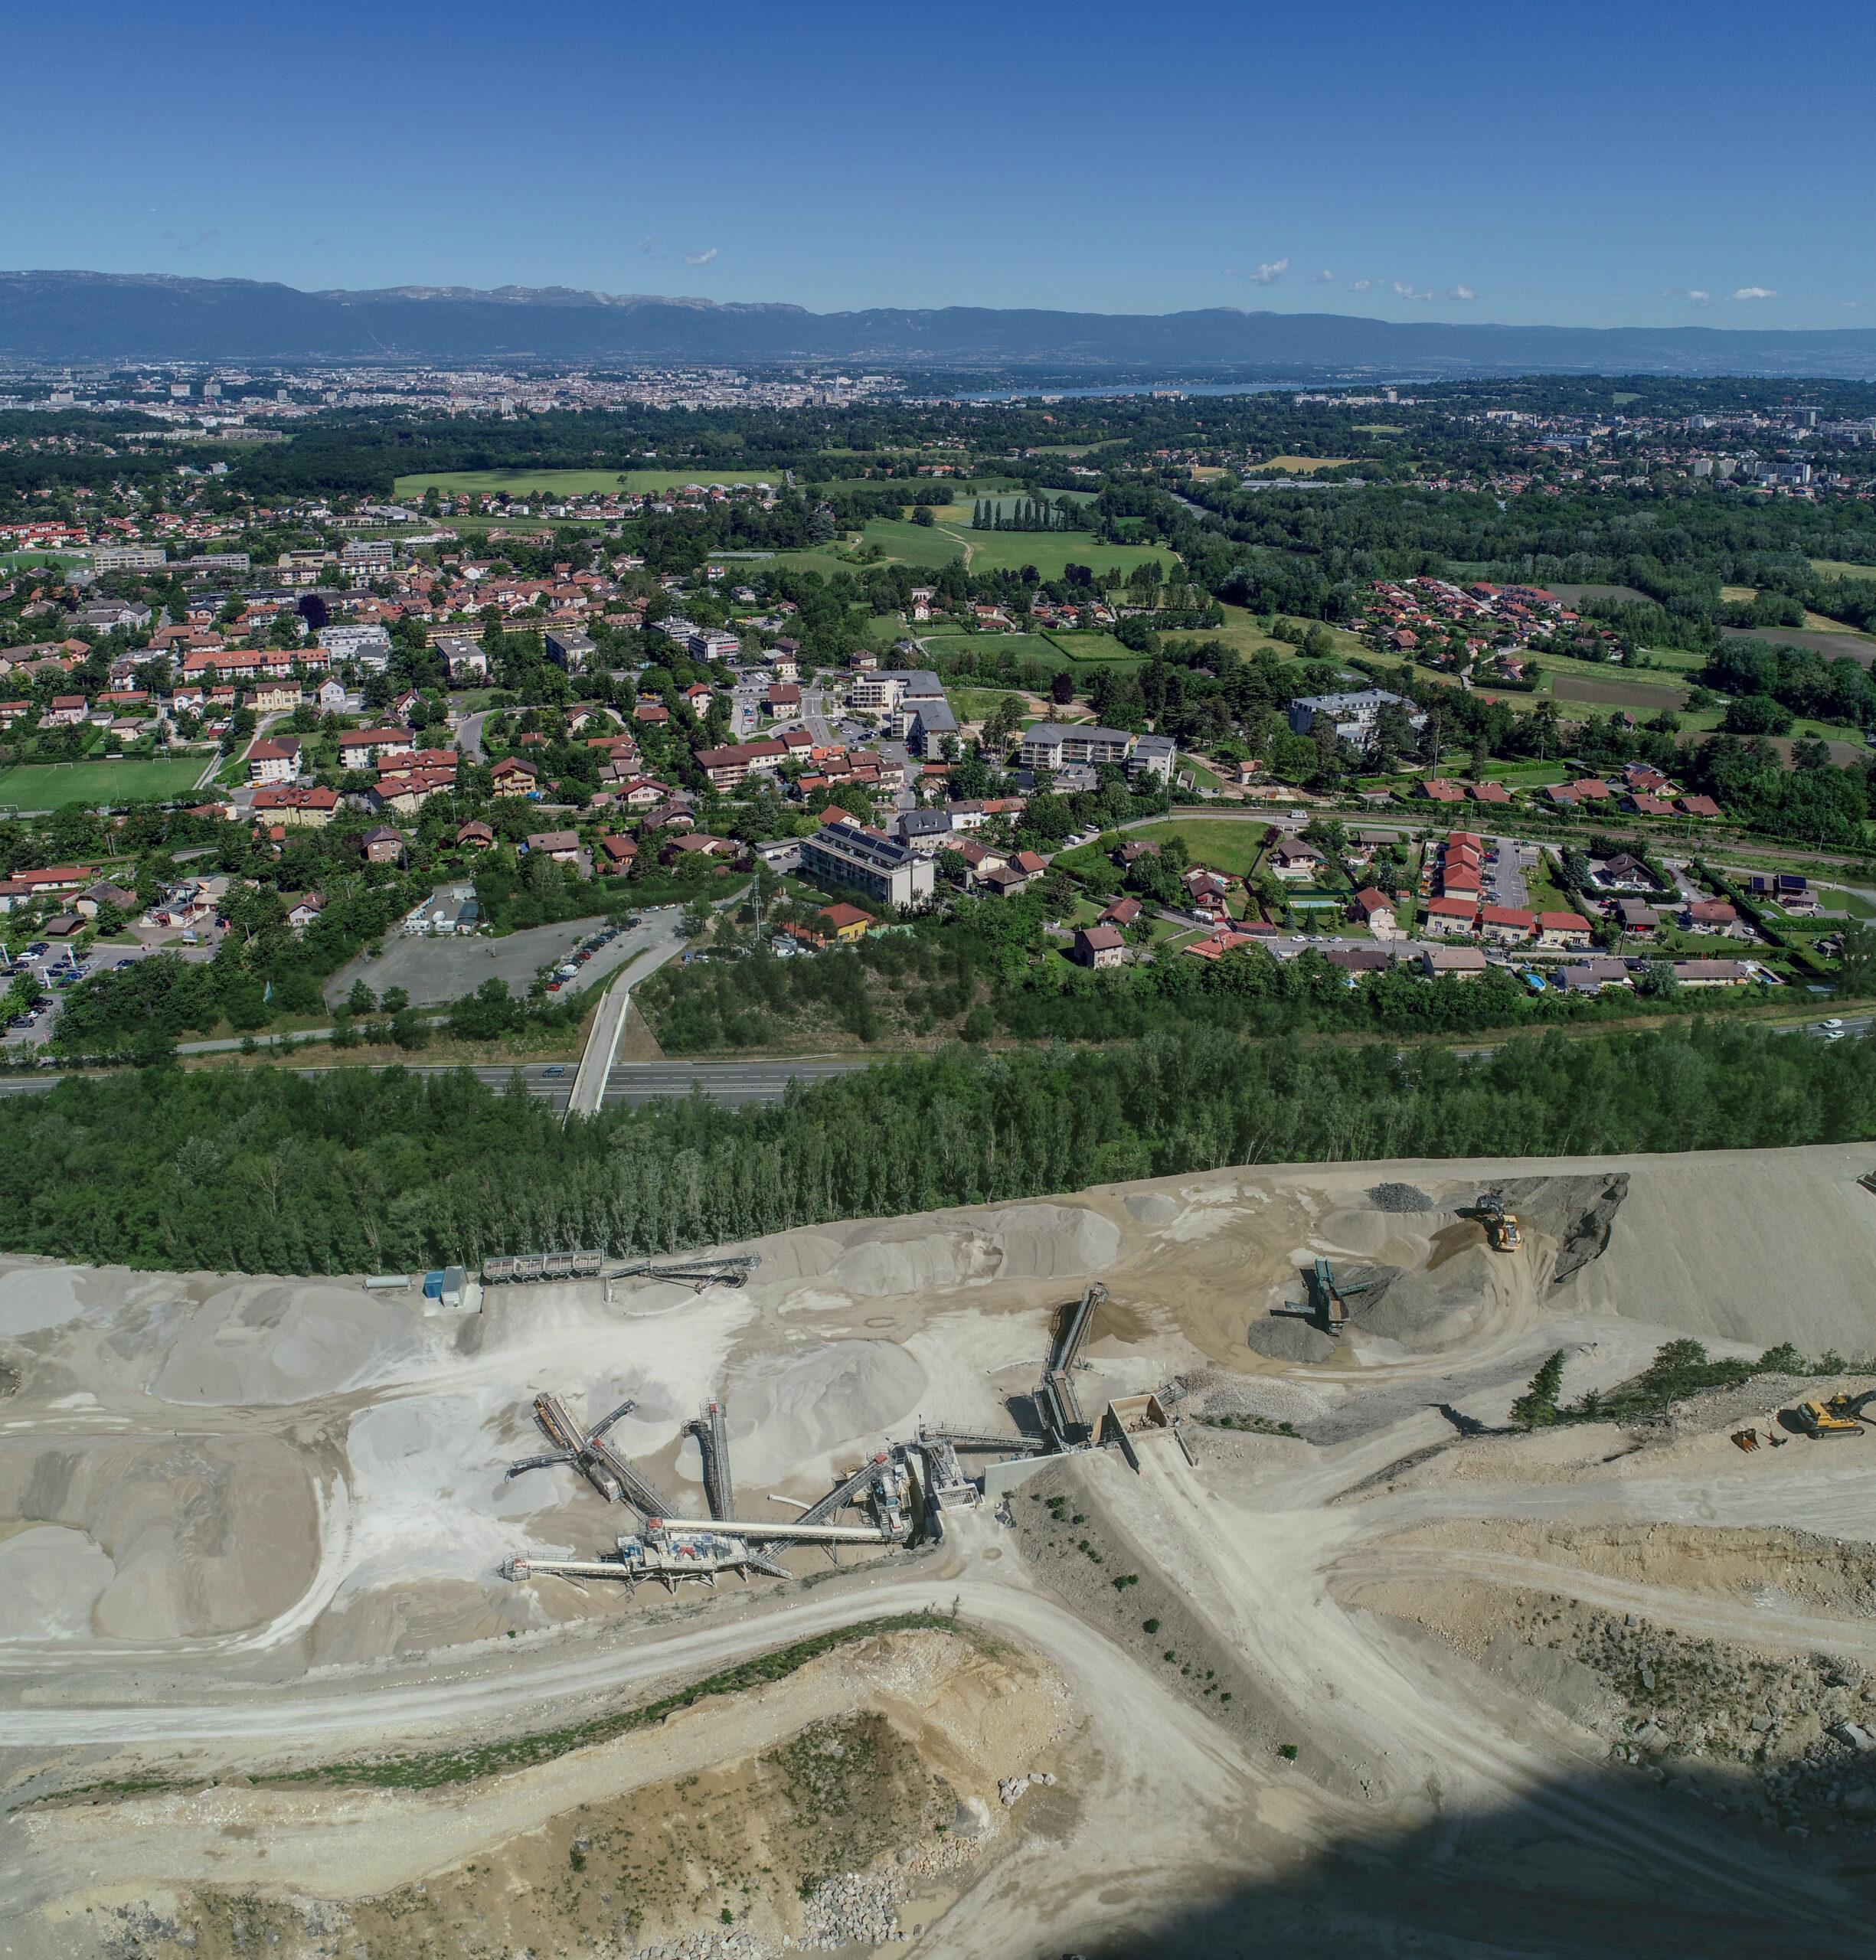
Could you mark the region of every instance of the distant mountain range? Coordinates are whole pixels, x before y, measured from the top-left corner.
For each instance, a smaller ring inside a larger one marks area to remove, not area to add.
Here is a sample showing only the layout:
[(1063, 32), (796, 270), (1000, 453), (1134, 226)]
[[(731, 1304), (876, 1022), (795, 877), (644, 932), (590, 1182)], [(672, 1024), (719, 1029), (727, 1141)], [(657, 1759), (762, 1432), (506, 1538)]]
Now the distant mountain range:
[(304, 292), (276, 283), (31, 270), (0, 273), (0, 359), (50, 363), (149, 361), (296, 363), (386, 361), (774, 364), (802, 360), (855, 364), (1198, 378), (1208, 372), (1293, 379), (1333, 375), (1447, 376), (1536, 372), (1876, 378), (1876, 329), (1791, 331), (1689, 326), (1603, 329), (1380, 321), (1349, 316), (1208, 309), (1155, 315), (966, 308), (815, 314), (796, 306), (505, 286), (492, 291), (413, 286), (364, 291)]

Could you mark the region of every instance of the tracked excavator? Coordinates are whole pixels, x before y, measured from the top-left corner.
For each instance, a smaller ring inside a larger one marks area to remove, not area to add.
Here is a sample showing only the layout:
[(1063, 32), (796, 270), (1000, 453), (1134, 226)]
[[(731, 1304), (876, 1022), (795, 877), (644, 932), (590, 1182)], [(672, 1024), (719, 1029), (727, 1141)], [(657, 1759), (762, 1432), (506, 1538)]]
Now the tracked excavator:
[(1816, 1440), (1863, 1435), (1865, 1424), (1873, 1419), (1868, 1412), (1876, 1402), (1876, 1389), (1857, 1395), (1840, 1394), (1825, 1401), (1814, 1400), (1799, 1403), (1793, 1413), (1808, 1436)]

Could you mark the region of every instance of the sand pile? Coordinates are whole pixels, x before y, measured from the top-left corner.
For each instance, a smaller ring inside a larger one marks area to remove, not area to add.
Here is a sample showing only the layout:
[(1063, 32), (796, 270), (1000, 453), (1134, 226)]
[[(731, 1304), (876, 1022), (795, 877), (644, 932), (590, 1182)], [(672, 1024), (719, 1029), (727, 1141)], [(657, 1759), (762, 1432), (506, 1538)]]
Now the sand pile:
[(1655, 1160), (1636, 1169), (1611, 1227), (1607, 1252), (1575, 1276), (1570, 1289), (1571, 1306), (1649, 1321), (1697, 1338), (1735, 1340), (1760, 1349), (1789, 1340), (1804, 1353), (1862, 1354), (1876, 1348), (1876, 1294), (1868, 1279), (1876, 1260), (1876, 1197), (1855, 1181), (1876, 1152), (1861, 1151), (1732, 1152)]
[(1081, 1207), (1039, 1204), (959, 1216), (956, 1225), (937, 1230), (924, 1218), (871, 1225), (848, 1244), (825, 1273), (826, 1279), (858, 1298), (879, 1297), (992, 1281), (1008, 1282), (1078, 1276), (1103, 1270), (1113, 1263), (1121, 1248), (1120, 1228), (1097, 1212)]
[(927, 1386), (925, 1370), (906, 1349), (887, 1341), (842, 1341), (822, 1343), (740, 1373), (730, 1382), (727, 1397), (733, 1472), (739, 1485), (767, 1486), (797, 1472), (811, 1475), (835, 1453), (857, 1464), (861, 1450), (878, 1441), (888, 1429), (908, 1426)]
[(0, 1337), (14, 1338), (60, 1325), (80, 1316), (85, 1308), (81, 1292), (84, 1276), (80, 1268), (36, 1264), (15, 1266), (0, 1274)]
[(1489, 1330), (1502, 1297), (1493, 1256), (1484, 1246), (1474, 1243), (1420, 1270), (1399, 1272), (1371, 1291), (1349, 1298), (1351, 1323), (1358, 1331), (1397, 1342), (1410, 1352), (1436, 1352)]
[(1508, 1180), (1500, 1187), (1509, 1209), (1518, 1216), (1527, 1233), (1537, 1233), (1554, 1241), (1556, 1248), (1551, 1284), (1561, 1284), (1607, 1250), (1616, 1217), (1628, 1196), (1631, 1178), (1625, 1172), (1603, 1177), (1575, 1176)]
[(112, 1560), (95, 1540), (83, 1532), (57, 1525), (29, 1526), (0, 1542), (0, 1642), (38, 1641), (89, 1638), (93, 1632), (93, 1614), (97, 1600), (116, 1574)]
[(295, 1403), (393, 1376), (400, 1367), (428, 1353), (433, 1341), (420, 1314), (404, 1296), (374, 1297), (337, 1282), (258, 1280), (240, 1281), (218, 1292), (188, 1316), (151, 1387), (155, 1396), (172, 1402), (224, 1406), (276, 1406)]
[(25, 1559), (24, 1573), (68, 1622), (87, 1595), (96, 1632), (105, 1637), (144, 1641), (222, 1634), (250, 1628), (285, 1611), (309, 1583), (318, 1552), (317, 1515), (310, 1476), (297, 1451), (276, 1438), (171, 1438), (139, 1442), (99, 1440), (49, 1449), (18, 1442), (0, 1450), (0, 1513), (67, 1529), (8, 1542), (11, 1559)]

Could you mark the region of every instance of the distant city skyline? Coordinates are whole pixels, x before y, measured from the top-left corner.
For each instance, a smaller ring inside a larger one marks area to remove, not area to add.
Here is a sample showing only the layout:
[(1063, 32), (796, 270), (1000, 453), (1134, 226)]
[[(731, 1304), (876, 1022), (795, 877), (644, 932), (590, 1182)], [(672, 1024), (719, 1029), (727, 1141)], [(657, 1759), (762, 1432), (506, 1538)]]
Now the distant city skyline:
[(1825, 328), (1876, 325), (1876, 182), (1864, 83), (1876, 50), (1876, 10), (1827, 0), (1768, 19), (1736, 0), (1570, 8), (1459, 0), (1435, 8), (1339, 0), (1307, 11), (1266, 5), (955, 6), (940, 19), (848, 5), (530, 16), (477, 1), (273, 15), (214, 0), (187, 0), (162, 13), (77, 0), (9, 24), (8, 152), (0, 168), (0, 265), (276, 279), (299, 288), (526, 285), (797, 304), (815, 311), (960, 305), (1159, 313), (1211, 305), (1508, 324)]

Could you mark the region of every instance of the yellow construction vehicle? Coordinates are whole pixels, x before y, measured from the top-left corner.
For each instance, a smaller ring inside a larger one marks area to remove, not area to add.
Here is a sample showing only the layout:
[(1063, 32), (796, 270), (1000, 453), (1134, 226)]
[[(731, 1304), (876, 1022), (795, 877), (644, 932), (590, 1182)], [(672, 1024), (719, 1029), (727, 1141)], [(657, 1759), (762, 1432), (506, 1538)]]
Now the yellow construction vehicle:
[[(1835, 1437), (1860, 1436), (1864, 1433), (1861, 1425), (1854, 1418), (1814, 1399), (1799, 1404), (1793, 1413), (1807, 1434), (1814, 1439), (1825, 1439)], [(1847, 1403), (1848, 1398), (1840, 1398)]]
[(1489, 1192), (1482, 1194), (1474, 1207), (1474, 1214), (1483, 1225), (1489, 1246), (1495, 1250), (1514, 1252), (1521, 1246), (1521, 1229), (1517, 1216), (1506, 1209), (1502, 1193)]
[(1858, 1394), (1841, 1393), (1830, 1398), (1825, 1405), (1827, 1410), (1835, 1417), (1864, 1423), (1875, 1421), (1868, 1413), (1872, 1403), (1876, 1403), (1876, 1389)]

